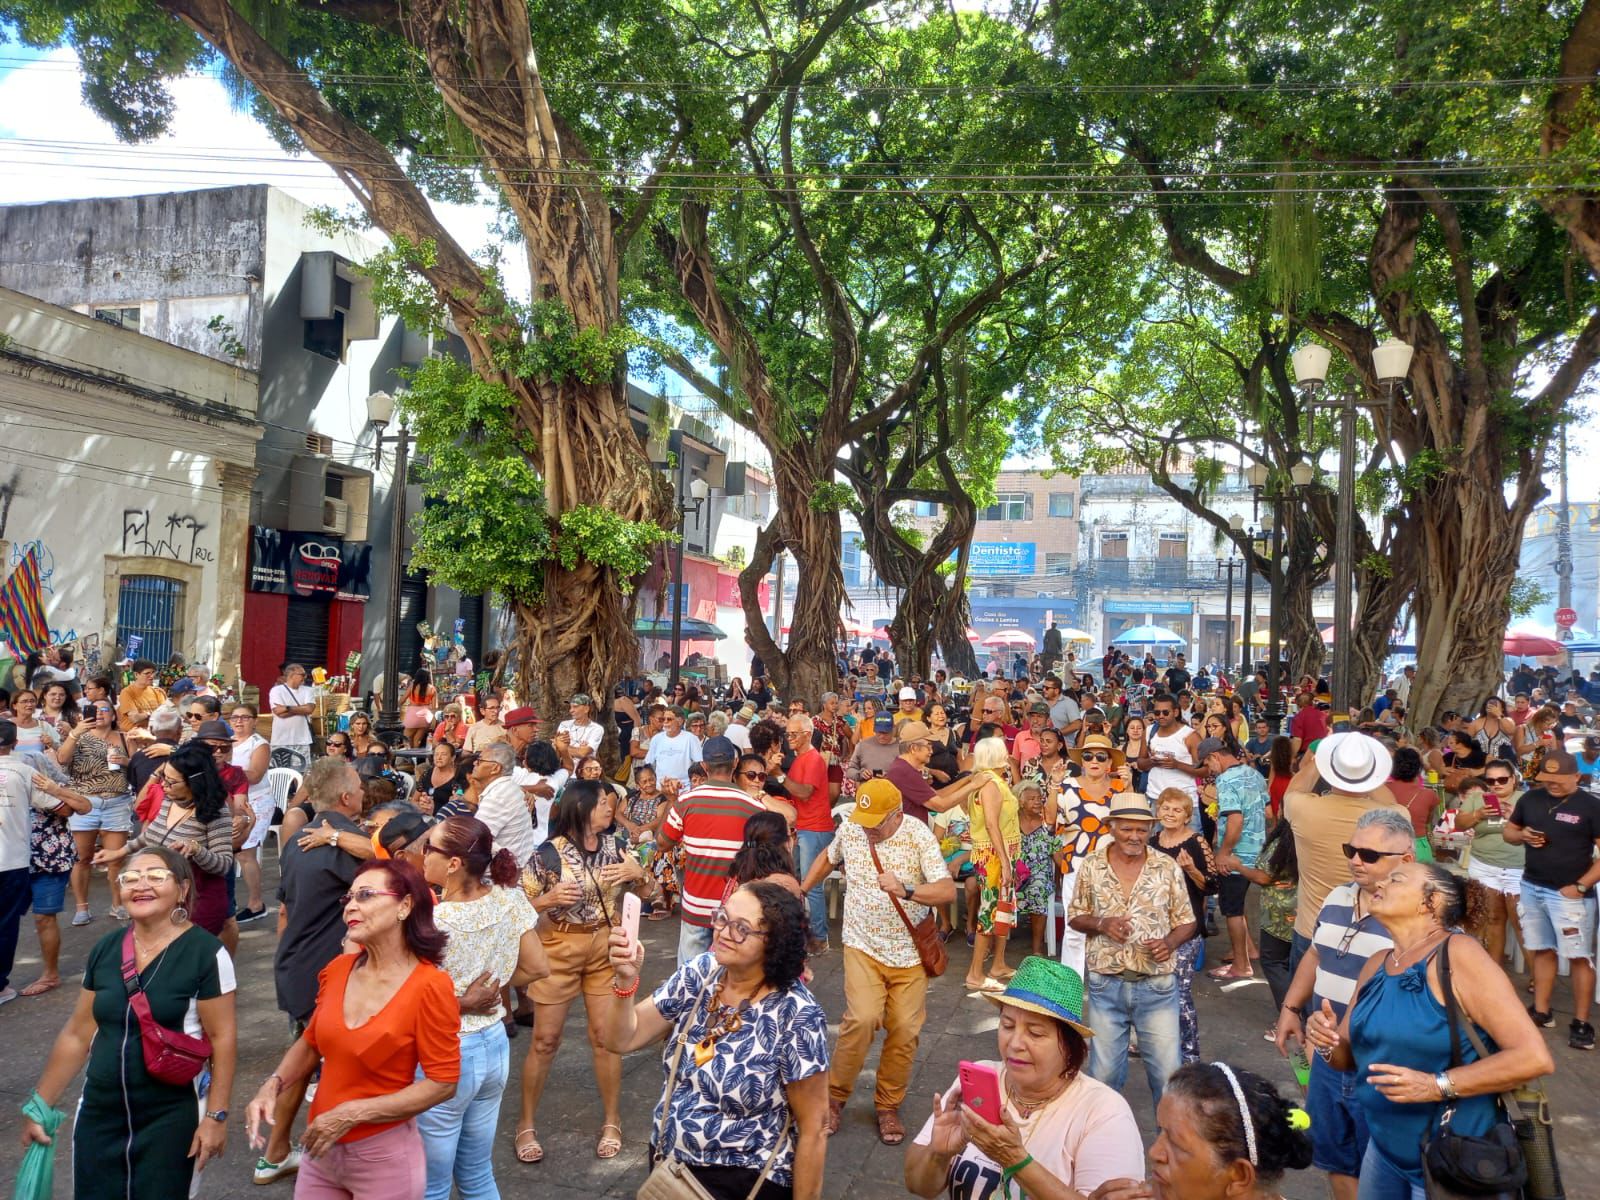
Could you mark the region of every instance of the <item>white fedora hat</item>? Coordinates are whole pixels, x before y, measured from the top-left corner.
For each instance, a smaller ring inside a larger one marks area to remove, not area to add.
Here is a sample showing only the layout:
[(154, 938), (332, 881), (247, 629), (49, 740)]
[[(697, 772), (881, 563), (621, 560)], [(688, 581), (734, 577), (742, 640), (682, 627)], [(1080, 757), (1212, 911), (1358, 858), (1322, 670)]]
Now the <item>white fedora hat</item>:
[(1329, 735), (1321, 740), (1316, 751), (1316, 762), (1321, 777), (1337, 790), (1353, 793), (1367, 792), (1385, 782), (1390, 776), (1393, 759), (1387, 748), (1375, 738), (1359, 732), (1346, 732)]

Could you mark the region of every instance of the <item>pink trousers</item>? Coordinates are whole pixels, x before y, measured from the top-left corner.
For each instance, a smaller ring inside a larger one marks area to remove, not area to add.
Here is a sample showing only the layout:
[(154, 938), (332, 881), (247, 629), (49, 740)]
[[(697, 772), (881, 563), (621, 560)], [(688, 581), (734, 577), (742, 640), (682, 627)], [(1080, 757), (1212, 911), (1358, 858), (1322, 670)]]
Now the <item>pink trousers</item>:
[(367, 1138), (336, 1144), (319, 1158), (303, 1157), (294, 1188), (294, 1200), (423, 1200), (426, 1177), (426, 1163), (422, 1140), (413, 1120)]

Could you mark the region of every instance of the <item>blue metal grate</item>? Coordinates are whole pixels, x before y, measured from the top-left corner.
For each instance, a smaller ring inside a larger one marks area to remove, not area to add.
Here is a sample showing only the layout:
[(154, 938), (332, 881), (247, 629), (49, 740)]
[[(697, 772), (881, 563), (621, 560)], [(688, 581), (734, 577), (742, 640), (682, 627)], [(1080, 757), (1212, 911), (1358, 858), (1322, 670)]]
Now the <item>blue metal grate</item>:
[(166, 663), (175, 652), (184, 650), (183, 620), (185, 585), (181, 582), (157, 576), (124, 576), (121, 581), (118, 606), (117, 637), (123, 647), (128, 647), (130, 634), (142, 640), (134, 656), (146, 658), (157, 663)]

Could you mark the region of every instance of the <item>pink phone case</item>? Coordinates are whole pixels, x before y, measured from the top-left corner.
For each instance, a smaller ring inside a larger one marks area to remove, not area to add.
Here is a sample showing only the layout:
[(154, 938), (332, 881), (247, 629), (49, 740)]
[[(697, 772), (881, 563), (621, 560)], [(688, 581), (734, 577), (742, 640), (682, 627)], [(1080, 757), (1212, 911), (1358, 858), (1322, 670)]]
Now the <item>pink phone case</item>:
[(1000, 1085), (997, 1071), (990, 1065), (963, 1060), (959, 1066), (958, 1076), (960, 1081), (962, 1103), (970, 1107), (980, 1116), (991, 1124), (999, 1125), (1003, 1123)]
[(632, 893), (626, 893), (622, 900), (622, 925), (629, 938), (630, 946), (637, 947), (639, 943), (639, 931), (642, 905), (639, 897)]

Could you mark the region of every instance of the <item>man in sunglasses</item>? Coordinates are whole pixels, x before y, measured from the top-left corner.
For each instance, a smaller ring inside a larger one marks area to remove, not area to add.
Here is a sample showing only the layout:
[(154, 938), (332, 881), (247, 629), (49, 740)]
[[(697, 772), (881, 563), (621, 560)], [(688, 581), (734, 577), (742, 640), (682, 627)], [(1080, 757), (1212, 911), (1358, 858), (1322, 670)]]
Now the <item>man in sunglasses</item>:
[[(1327, 1011), (1340, 1020), (1354, 993), (1360, 973), (1371, 956), (1390, 949), (1393, 943), (1386, 929), (1369, 911), (1371, 891), (1399, 865), (1414, 860), (1415, 841), (1409, 814), (1398, 805), (1365, 810), (1340, 848), (1350, 881), (1328, 892), (1315, 917), (1310, 946), (1300, 958), (1273, 1036), (1282, 1055), (1291, 1037), (1304, 1046), (1304, 1024), (1308, 1011)], [(1312, 1056), (1306, 1107), (1312, 1122), (1313, 1166), (1328, 1173), (1333, 1200), (1356, 1200), (1361, 1162), (1367, 1147), (1368, 1127), (1356, 1094), (1360, 1071), (1338, 1072), (1319, 1056)]]
[(1593, 1051), (1596, 1037), (1589, 1019), (1595, 989), (1596, 883), (1600, 881), (1600, 868), (1594, 856), (1600, 845), (1600, 799), (1580, 788), (1579, 766), (1569, 751), (1558, 749), (1545, 752), (1533, 786), (1519, 798), (1502, 832), (1505, 842), (1525, 848), (1525, 863), (1520, 891), (1523, 944), (1531, 957), (1535, 999), (1529, 1011), (1536, 1025), (1547, 1028), (1555, 1024), (1550, 1004), (1560, 955), (1569, 959), (1575, 1015), (1569, 1027), (1569, 1047)]
[(1195, 828), (1199, 832), (1198, 777), (1206, 773), (1197, 753), (1201, 739), (1198, 732), (1184, 724), (1179, 699), (1170, 692), (1159, 692), (1152, 698), (1151, 716), (1155, 724), (1137, 764), (1138, 769), (1147, 772), (1146, 793), (1153, 809), (1161, 792), (1169, 787), (1175, 787), (1187, 793), (1194, 802)]

